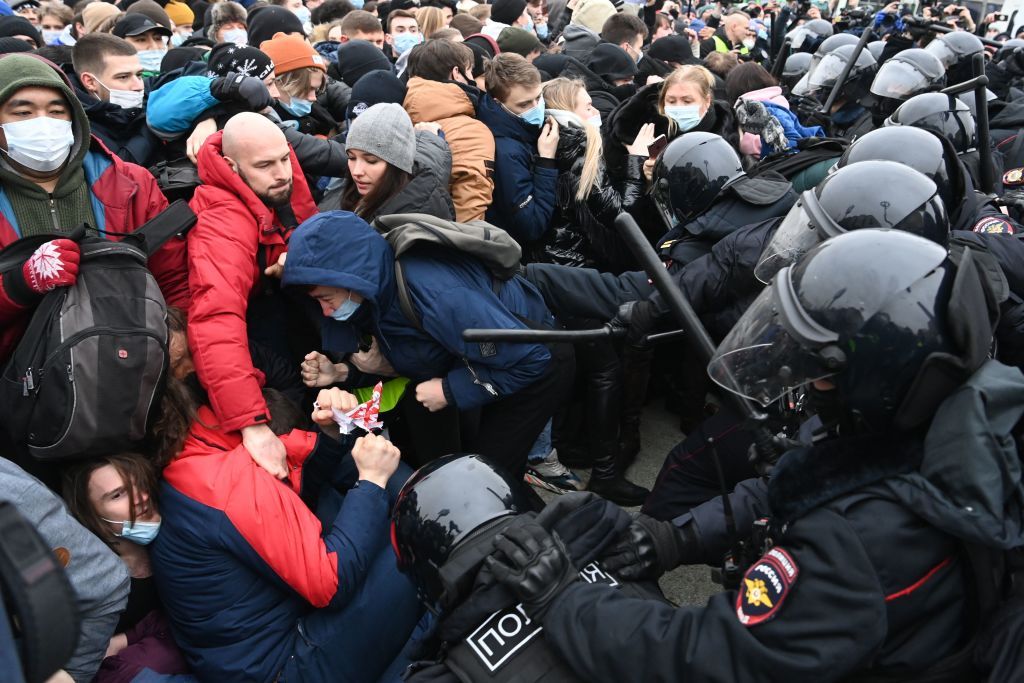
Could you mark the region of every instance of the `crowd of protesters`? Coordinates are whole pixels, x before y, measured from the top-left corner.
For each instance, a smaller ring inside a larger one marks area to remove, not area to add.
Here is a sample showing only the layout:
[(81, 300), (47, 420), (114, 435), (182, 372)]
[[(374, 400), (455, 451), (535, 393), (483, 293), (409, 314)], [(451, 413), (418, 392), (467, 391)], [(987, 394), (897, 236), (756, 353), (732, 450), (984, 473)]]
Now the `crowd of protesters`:
[[(717, 342), (762, 289), (753, 267), (817, 187), (824, 210), (828, 175), (879, 158), (900, 164), (888, 189), (911, 188), (922, 173), (937, 187), (953, 229), (1018, 241), (1020, 202), (1002, 210), (994, 198), (1024, 184), (1018, 85), (1024, 80), (1024, 45), (998, 16), (974, 17), (962, 7), (927, 9), (947, 31), (928, 33), (904, 22), (896, 3), (876, 9), (875, 36), (843, 74), (861, 30), (828, 3), (682, 6), (673, 0), (420, 0), (143, 0), (15, 1), (0, 4), (0, 248), (44, 234), (50, 238), (15, 264), (0, 260), (0, 364), (11, 357), (45, 294), (74, 284), (84, 256), (72, 231), (81, 224), (108, 240), (122, 240), (184, 196), (196, 223), (161, 246), (147, 261), (167, 307), (167, 369), (158, 400), (149, 408), (147, 436), (132, 448), (82, 460), (39, 462), (15, 438), (1, 438), (0, 501), (13, 502), (54, 548), (62, 547), (82, 618), (78, 645), (55, 681), (398, 681), (433, 623), (412, 579), (397, 567), (388, 535), (391, 505), (413, 469), (451, 453), (480, 453), (516, 478), (556, 494), (584, 490), (669, 520), (718, 493), (718, 481), (691, 438), (672, 452), (653, 493), (626, 478), (644, 438), (640, 417), (650, 394), (664, 400), (686, 434), (726, 433), (737, 418), (714, 396), (703, 367), (682, 340), (651, 346), (645, 336), (672, 328), (667, 308), (615, 223), (624, 212), (635, 219)], [(494, 249), (519, 256), (502, 278), (487, 259), (435, 241), (401, 253), (386, 233), (389, 217), (405, 214), (432, 229), (482, 222), (499, 229)], [(986, 49), (992, 140), (978, 140), (973, 99), (928, 94), (972, 77), (954, 34), (1006, 43)], [(464, 341), (465, 329), (618, 331), (580, 343)], [(375, 395), (387, 436), (345, 434), (335, 418)], [(1024, 316), (997, 330), (1010, 363)], [(749, 471), (744, 443), (724, 474), (733, 485)], [(859, 201), (878, 191), (845, 174)], [(887, 143), (874, 130), (917, 126)], [(788, 33), (783, 67), (777, 39)], [(905, 80), (885, 80), (902, 63)]]

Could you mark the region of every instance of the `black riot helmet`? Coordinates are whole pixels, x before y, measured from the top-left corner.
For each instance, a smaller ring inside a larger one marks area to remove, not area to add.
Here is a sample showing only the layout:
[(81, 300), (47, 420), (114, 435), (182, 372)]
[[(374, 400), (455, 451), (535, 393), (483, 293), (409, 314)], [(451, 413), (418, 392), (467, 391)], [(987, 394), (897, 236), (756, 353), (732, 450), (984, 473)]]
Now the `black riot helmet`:
[(515, 515), (533, 511), (535, 497), (530, 496), (521, 478), (510, 477), (483, 455), (449, 455), (432, 462), (418, 469), (401, 489), (392, 513), (391, 540), (401, 570), (410, 574), (416, 583), (421, 600), (433, 609), (449, 600), (457, 600), (456, 592), (464, 587), (463, 582), (472, 581), (480, 564), (492, 550), (493, 535), (502, 521), (510, 521)]
[(823, 379), (834, 385), (840, 407), (840, 429), (859, 433), (876, 433), (914, 428), (928, 422), (940, 403), (986, 359), (998, 310), (990, 283), (969, 249), (960, 253), (956, 266), (942, 246), (900, 230), (859, 230), (830, 239), (806, 254), (797, 264), (782, 269), (721, 342), (708, 367), (710, 377), (726, 389), (766, 405), (790, 391)]
[(885, 41), (879, 40), (868, 42), (865, 48), (875, 58), (876, 62), (880, 60), (885, 47)]
[(744, 175), (739, 156), (732, 146), (720, 136), (704, 132), (690, 132), (678, 137), (669, 144), (658, 158), (653, 173), (653, 194), (655, 202), (667, 225), (671, 227), (678, 223), (687, 223), (708, 210), (725, 188)]
[[(809, 95), (812, 89), (809, 85), (809, 80), (819, 64), (825, 56), (841, 46), (856, 44), (859, 40), (850, 34), (842, 33), (831, 35), (820, 42), (814, 51), (805, 75), (798, 80), (791, 88), (793, 94), (804, 96)], [(786, 61), (792, 58), (803, 52), (794, 52)]]
[(807, 22), (790, 31), (786, 36), (790, 43), (792, 52), (814, 52), (823, 40), (833, 35), (833, 27), (831, 23), (822, 19), (816, 19)]
[(949, 140), (960, 155), (978, 148), (977, 136), (975, 120), (967, 105), (954, 96), (940, 93), (924, 93), (908, 99), (885, 121), (885, 126), (911, 126), (928, 130)]
[[(808, 78), (808, 87), (811, 92), (821, 95), (822, 99), (826, 98), (852, 57), (856, 45), (843, 45), (824, 55)], [(875, 60), (867, 50), (861, 50), (854, 65), (841, 88), (842, 97), (849, 101), (856, 101), (866, 94), (875, 74), (877, 67)]]
[(944, 246), (948, 241), (950, 227), (946, 210), (935, 183), (924, 175), (902, 164), (889, 161), (865, 161), (849, 165), (827, 176), (813, 189), (805, 191), (778, 227), (755, 268), (755, 276), (766, 284), (784, 267), (792, 264), (821, 242), (849, 231), (871, 228), (893, 229), (913, 233)]
[(781, 77), (781, 84), (791, 91), (795, 84), (808, 73), (813, 57), (812, 53), (797, 52), (789, 55), (786, 60)]
[(1024, 39), (1011, 39), (1002, 43), (1000, 47), (993, 56), (993, 61), (998, 62), (1002, 61), (1010, 56), (1019, 48), (1024, 48)]
[(984, 47), (979, 38), (973, 34), (965, 31), (956, 31), (951, 33), (941, 34), (926, 46), (925, 50), (935, 55), (947, 71), (947, 82), (951, 85), (959, 84), (973, 77), (972, 64), (973, 55), (984, 53)]
[(934, 182), (948, 213), (952, 213), (963, 202), (967, 187), (963, 167), (958, 159), (956, 151), (948, 140), (921, 128), (891, 126), (871, 131), (855, 140), (847, 149), (836, 165), (836, 170), (867, 161), (891, 161), (903, 164), (921, 173)]
[(877, 99), (874, 109), (878, 124), (898, 107), (899, 103), (919, 94), (941, 89), (945, 84), (945, 70), (938, 58), (933, 54), (923, 49), (911, 48), (898, 53), (882, 64), (870, 86), (870, 91)]

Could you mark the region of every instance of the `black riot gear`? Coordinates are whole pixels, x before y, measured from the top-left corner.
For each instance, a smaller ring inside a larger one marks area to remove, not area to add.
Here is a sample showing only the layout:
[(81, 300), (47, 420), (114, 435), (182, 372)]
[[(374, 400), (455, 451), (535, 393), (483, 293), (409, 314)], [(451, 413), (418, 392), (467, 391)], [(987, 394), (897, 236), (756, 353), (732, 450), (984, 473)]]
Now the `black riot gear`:
[[(856, 47), (852, 45), (843, 45), (823, 56), (820, 62), (808, 76), (808, 89), (824, 100), (842, 74), (845, 67), (850, 60)], [(877, 67), (875, 59), (866, 50), (862, 50), (841, 88), (840, 95), (845, 101), (858, 101), (866, 94), (875, 74)]]
[(904, 165), (888, 161), (863, 161), (838, 170), (824, 179), (816, 188), (804, 192), (776, 231), (755, 268), (756, 277), (767, 284), (782, 267), (792, 264), (814, 247), (829, 238), (864, 228), (885, 228), (911, 232), (944, 246), (948, 240), (949, 224), (946, 210), (935, 183), (922, 174)]
[[(477, 545), (482, 529), (494, 531), (497, 522), (535, 509), (535, 498), (529, 494), (522, 480), (508, 475), (483, 455), (449, 455), (422, 466), (402, 487), (392, 513), (391, 538), (400, 568), (414, 577), (422, 600), (432, 608), (448, 599), (457, 599), (456, 591), (463, 587), (458, 582), (467, 576), (471, 579), (491, 547), (491, 534), (481, 541), (483, 546), (473, 559), (464, 556)], [(457, 545), (463, 557), (452, 557)]]
[(667, 225), (671, 227), (677, 223), (685, 224), (703, 213), (713, 204), (725, 188), (744, 175), (740, 159), (733, 147), (721, 137), (712, 133), (692, 132), (681, 136), (672, 141), (659, 157), (653, 172), (653, 197)]
[(839, 427), (861, 433), (911, 428), (929, 421), (939, 403), (984, 362), (992, 337), (992, 313), (985, 276), (967, 251), (955, 266), (944, 247), (901, 230), (860, 230), (831, 239), (808, 252), (796, 265), (783, 268), (722, 342), (708, 367), (710, 376), (723, 387), (766, 405), (793, 390), (823, 379), (834, 385), (846, 419)]
[(898, 53), (882, 64), (870, 86), (870, 91), (877, 99), (874, 105), (874, 111), (879, 123), (896, 109), (900, 103), (916, 95), (941, 89), (946, 84), (945, 69), (937, 56), (923, 49), (911, 48)]
[(815, 19), (807, 22), (790, 31), (786, 37), (790, 42), (792, 51), (797, 52), (814, 52), (819, 46), (823, 40), (833, 35), (833, 25), (824, 19)]
[(806, 95), (810, 92), (809, 80), (819, 64), (825, 56), (841, 46), (850, 45), (855, 45), (858, 41), (856, 37), (850, 34), (845, 33), (841, 33), (830, 36), (821, 42), (813, 52), (809, 66), (804, 77), (801, 78), (793, 88), (793, 93), (801, 96)]
[(911, 126), (928, 130), (949, 140), (959, 154), (975, 150), (977, 146), (977, 135), (975, 121), (967, 106), (956, 97), (940, 93), (924, 93), (908, 99), (885, 121), (885, 126)]
[(854, 141), (836, 164), (837, 170), (853, 164), (868, 161), (891, 161), (903, 164), (923, 174), (936, 184), (940, 196), (950, 214), (963, 202), (967, 187), (963, 168), (957, 158), (956, 151), (948, 140), (923, 129), (903, 126), (892, 126), (872, 131)]
[(973, 34), (963, 31), (957, 31), (951, 33), (941, 34), (924, 49), (939, 58), (947, 72), (947, 82), (951, 85), (958, 84), (968, 80), (973, 76), (973, 70), (972, 59), (974, 55), (983, 53), (984, 47), (979, 38)]
[(810, 53), (800, 52), (789, 54), (786, 60), (781, 77), (781, 82), (784, 87), (790, 90), (808, 73), (814, 56)]

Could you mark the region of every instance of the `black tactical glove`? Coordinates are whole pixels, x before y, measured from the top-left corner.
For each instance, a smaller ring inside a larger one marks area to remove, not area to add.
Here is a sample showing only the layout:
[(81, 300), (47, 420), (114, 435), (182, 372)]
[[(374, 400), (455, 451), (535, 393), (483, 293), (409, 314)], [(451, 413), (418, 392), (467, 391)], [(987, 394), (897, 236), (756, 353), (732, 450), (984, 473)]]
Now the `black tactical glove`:
[(229, 101), (238, 103), (246, 107), (251, 111), (258, 112), (272, 105), (274, 100), (264, 82), (258, 78), (239, 74), (230, 74), (226, 76), (215, 78), (210, 83), (210, 94), (221, 101)]
[(684, 564), (698, 561), (699, 548), (696, 536), (689, 525), (678, 527), (670, 522), (657, 520), (639, 512), (629, 527), (612, 547), (601, 559), (601, 564), (610, 572), (626, 580), (656, 579), (666, 572)]
[(625, 339), (628, 344), (635, 347), (641, 347), (646, 346), (646, 338), (657, 326), (658, 316), (654, 304), (648, 300), (638, 300), (625, 303), (620, 306), (615, 316), (609, 323), (613, 328), (626, 329)]
[(579, 579), (578, 571), (573, 565), (563, 544), (556, 534), (550, 533), (531, 518), (522, 517), (494, 538), (495, 552), (486, 559), (486, 564), (496, 579), (505, 586), (521, 601), (526, 612), (531, 618), (542, 622), (551, 603), (565, 587)]
[(815, 125), (820, 125), (827, 128), (831, 123), (830, 118), (827, 114), (820, 111), (822, 104), (815, 97), (800, 97), (797, 109), (798, 119), (806, 126)]
[(759, 437), (748, 447), (748, 460), (754, 467), (759, 476), (765, 477), (770, 476), (780, 457), (789, 450), (806, 446), (806, 444), (788, 437), (783, 434), (772, 435), (767, 433)]

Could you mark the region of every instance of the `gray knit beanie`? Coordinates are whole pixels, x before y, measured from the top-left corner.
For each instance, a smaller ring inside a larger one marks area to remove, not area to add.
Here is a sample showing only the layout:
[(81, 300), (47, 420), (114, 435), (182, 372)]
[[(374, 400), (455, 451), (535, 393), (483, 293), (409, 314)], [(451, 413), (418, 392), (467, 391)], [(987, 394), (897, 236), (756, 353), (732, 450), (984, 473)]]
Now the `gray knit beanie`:
[(401, 106), (395, 103), (381, 103), (369, 107), (351, 123), (346, 142), (346, 148), (359, 150), (377, 157), (407, 173), (412, 173), (416, 148), (415, 130), (409, 116)]

